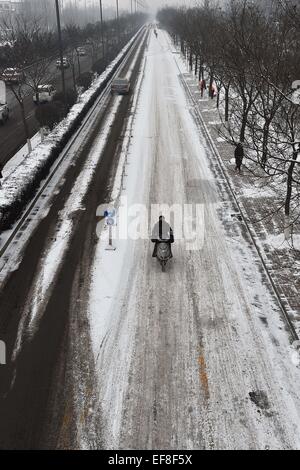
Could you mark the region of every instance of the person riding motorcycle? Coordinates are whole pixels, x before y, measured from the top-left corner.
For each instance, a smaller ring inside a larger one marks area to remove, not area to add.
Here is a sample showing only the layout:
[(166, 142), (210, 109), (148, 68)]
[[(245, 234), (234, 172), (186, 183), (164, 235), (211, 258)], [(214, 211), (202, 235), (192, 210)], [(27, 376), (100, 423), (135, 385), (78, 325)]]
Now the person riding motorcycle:
[(165, 221), (165, 217), (164, 216), (160, 216), (158, 222), (154, 225), (152, 233), (151, 242), (155, 243), (154, 250), (152, 256), (153, 257), (157, 257), (157, 248), (159, 243), (163, 241), (168, 243), (170, 247), (171, 257), (173, 257), (171, 248), (171, 244), (174, 243), (174, 238), (173, 231), (169, 224)]

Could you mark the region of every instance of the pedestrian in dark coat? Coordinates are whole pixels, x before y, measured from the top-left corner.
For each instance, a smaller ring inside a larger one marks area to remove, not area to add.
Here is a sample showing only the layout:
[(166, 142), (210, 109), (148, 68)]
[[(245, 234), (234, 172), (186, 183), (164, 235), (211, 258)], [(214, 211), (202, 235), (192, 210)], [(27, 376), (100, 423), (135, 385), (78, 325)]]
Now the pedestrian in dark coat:
[(238, 143), (235, 149), (235, 151), (236, 171), (239, 171), (239, 173), (241, 172), (241, 168), (244, 156), (244, 151), (242, 143)]

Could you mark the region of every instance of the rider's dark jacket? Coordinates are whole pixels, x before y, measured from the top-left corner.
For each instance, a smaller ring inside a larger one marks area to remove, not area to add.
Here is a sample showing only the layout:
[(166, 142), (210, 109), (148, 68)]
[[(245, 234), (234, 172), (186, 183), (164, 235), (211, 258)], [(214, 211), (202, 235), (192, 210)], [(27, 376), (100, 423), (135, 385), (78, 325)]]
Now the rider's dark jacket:
[(169, 224), (164, 220), (163, 219), (158, 221), (153, 228), (151, 240), (155, 245), (152, 257), (156, 257), (157, 253), (157, 243), (160, 241), (166, 241), (170, 243), (170, 244), (174, 243), (174, 238), (173, 231)]

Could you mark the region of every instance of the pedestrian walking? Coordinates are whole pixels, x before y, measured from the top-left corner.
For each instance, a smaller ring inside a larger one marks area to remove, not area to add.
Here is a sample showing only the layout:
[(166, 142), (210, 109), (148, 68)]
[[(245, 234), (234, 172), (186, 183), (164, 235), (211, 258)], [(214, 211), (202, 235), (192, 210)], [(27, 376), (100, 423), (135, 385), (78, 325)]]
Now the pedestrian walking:
[(244, 156), (244, 149), (242, 143), (238, 143), (235, 149), (235, 158), (236, 166), (235, 170), (240, 172), (241, 174), (241, 168)]
[(200, 82), (200, 86), (201, 98), (203, 98), (204, 90), (206, 90), (207, 86), (206, 88), (206, 83), (205, 79), (202, 79)]

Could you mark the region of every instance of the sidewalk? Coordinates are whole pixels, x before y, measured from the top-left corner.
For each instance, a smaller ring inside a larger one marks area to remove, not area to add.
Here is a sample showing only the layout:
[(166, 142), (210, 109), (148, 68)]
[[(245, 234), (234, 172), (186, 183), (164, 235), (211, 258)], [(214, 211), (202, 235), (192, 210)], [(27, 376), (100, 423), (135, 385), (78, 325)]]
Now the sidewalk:
[[(206, 126), (223, 162), (226, 173), (242, 210), (251, 228), (254, 237), (278, 291), (282, 301), (299, 336), (300, 333), (300, 232), (294, 235), (294, 250), (290, 243), (285, 242), (283, 232), (283, 211), (273, 214), (279, 200), (274, 187), (265, 186), (264, 180), (255, 178), (244, 167), (242, 175), (235, 173), (234, 148), (230, 145), (219, 135), (218, 126), (220, 122), (219, 112), (216, 108), (216, 99), (208, 99), (207, 91), (201, 100), (197, 78), (191, 73), (184, 73), (183, 75), (188, 87), (197, 103)], [(181, 64), (185, 63), (181, 59)]]

